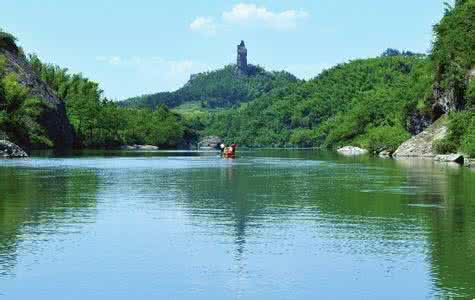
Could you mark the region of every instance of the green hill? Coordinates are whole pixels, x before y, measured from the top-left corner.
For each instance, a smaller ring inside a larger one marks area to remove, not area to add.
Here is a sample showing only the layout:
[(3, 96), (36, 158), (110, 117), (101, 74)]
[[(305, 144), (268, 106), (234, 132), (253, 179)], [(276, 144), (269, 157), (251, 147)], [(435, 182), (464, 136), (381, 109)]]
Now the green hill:
[(279, 146), (291, 145), (306, 146), (334, 146), (348, 143), (357, 144), (365, 147), (394, 148), (410, 136), (412, 129), (410, 116), (417, 111), (426, 109), (425, 103), (418, 100), (423, 99), (431, 87), (430, 64), (428, 58), (423, 55), (417, 55), (409, 52), (401, 53), (395, 50), (390, 50), (380, 57), (353, 61), (339, 65), (324, 72), (314, 79), (307, 82), (298, 81), (282, 85), (245, 106), (223, 112), (209, 113), (204, 120), (204, 134), (214, 134), (222, 136), (231, 141), (250, 146), (274, 145)]
[(121, 106), (130, 107), (149, 108), (154, 109), (160, 104), (164, 104), (170, 108), (174, 108), (189, 102), (199, 103), (201, 107), (207, 109), (236, 107), (241, 103), (248, 102), (257, 98), (277, 87), (290, 82), (297, 82), (296, 77), (286, 72), (269, 72), (258, 66), (248, 65), (247, 75), (243, 75), (239, 73), (235, 65), (229, 65), (221, 69), (214, 71), (193, 75), (190, 80), (186, 85), (174, 92), (166, 92), (132, 98), (126, 100), (121, 102)]

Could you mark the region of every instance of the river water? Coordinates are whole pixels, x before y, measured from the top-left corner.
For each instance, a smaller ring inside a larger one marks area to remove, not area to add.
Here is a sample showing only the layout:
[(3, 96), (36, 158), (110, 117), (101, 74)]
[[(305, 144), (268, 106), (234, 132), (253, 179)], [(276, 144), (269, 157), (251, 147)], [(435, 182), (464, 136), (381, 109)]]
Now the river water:
[(9, 299), (332, 299), (402, 299), (475, 298), (475, 172), (460, 167), (424, 161), (399, 161), (362, 158), (346, 158), (318, 151), (272, 151), (241, 152), (236, 160), (218, 158), (215, 154), (181, 152), (113, 153), (90, 153), (67, 157), (38, 156), (25, 160), (0, 160), (0, 298)]

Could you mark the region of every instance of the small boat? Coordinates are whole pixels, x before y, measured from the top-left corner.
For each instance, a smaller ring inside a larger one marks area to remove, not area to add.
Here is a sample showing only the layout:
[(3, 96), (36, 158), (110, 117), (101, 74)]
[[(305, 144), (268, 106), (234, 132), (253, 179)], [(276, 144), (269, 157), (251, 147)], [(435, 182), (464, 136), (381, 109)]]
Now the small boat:
[(235, 154), (237, 146), (236, 144), (232, 144), (231, 146), (227, 147), (223, 144), (220, 145), (220, 146), (222, 154), (223, 157), (228, 158), (235, 158)]

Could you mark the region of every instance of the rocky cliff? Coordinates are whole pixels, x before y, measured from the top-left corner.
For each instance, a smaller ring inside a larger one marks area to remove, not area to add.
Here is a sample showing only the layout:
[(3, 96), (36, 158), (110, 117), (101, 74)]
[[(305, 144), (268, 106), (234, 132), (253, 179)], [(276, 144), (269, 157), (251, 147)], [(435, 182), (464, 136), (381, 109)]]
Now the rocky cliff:
[(425, 130), (419, 134), (413, 137), (409, 140), (402, 144), (393, 155), (395, 158), (410, 157), (420, 157), (433, 158), (436, 154), (432, 144), (436, 141), (443, 139), (447, 133), (447, 116), (443, 116), (435, 122)]
[(28, 157), (27, 153), (23, 151), (20, 147), (8, 141), (4, 140), (0, 140), (0, 158), (21, 158)]
[(54, 143), (56, 148), (68, 148), (72, 146), (74, 137), (73, 129), (67, 117), (64, 102), (60, 100), (46, 83), (34, 72), (25, 56), (19, 51), (13, 51), (10, 49), (0, 47), (0, 54), (6, 58), (6, 63), (5, 67), (8, 72), (12, 72), (18, 74), (18, 81), (29, 89), (30, 96), (39, 98), (43, 101), (45, 108), (40, 117), (40, 124), (46, 129), (48, 138)]

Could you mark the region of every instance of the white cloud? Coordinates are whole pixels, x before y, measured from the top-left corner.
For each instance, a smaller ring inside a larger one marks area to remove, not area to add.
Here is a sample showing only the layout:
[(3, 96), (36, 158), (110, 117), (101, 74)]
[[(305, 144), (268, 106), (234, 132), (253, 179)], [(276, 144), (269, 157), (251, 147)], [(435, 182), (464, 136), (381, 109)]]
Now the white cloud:
[(212, 17), (197, 17), (190, 25), (190, 30), (193, 31), (203, 33), (203, 34), (211, 36), (211, 35), (215, 35), (217, 30), (217, 27)]
[(210, 36), (214, 36), (220, 28), (227, 24), (253, 27), (259, 26), (279, 31), (289, 31), (294, 30), (298, 27), (298, 23), (302, 20), (306, 19), (309, 15), (305, 10), (296, 10), (292, 9), (278, 12), (269, 10), (265, 7), (254, 4), (239, 3), (232, 7), (230, 11), (226, 11), (221, 14), (221, 18), (217, 21), (212, 17), (205, 17), (201, 16), (196, 18), (189, 26), (191, 31), (198, 32)]
[(222, 13), (222, 18), (224, 22), (245, 25), (261, 25), (278, 30), (291, 30), (296, 29), (299, 21), (308, 17), (308, 13), (302, 10), (288, 10), (280, 12), (273, 12), (264, 7), (259, 7), (254, 4), (249, 4), (241, 3), (236, 5), (230, 11)]
[(117, 56), (99, 56), (95, 58), (97, 59), (96, 60), (101, 62), (105, 62), (112, 65), (117, 65), (121, 64), (122, 60), (121, 57)]

